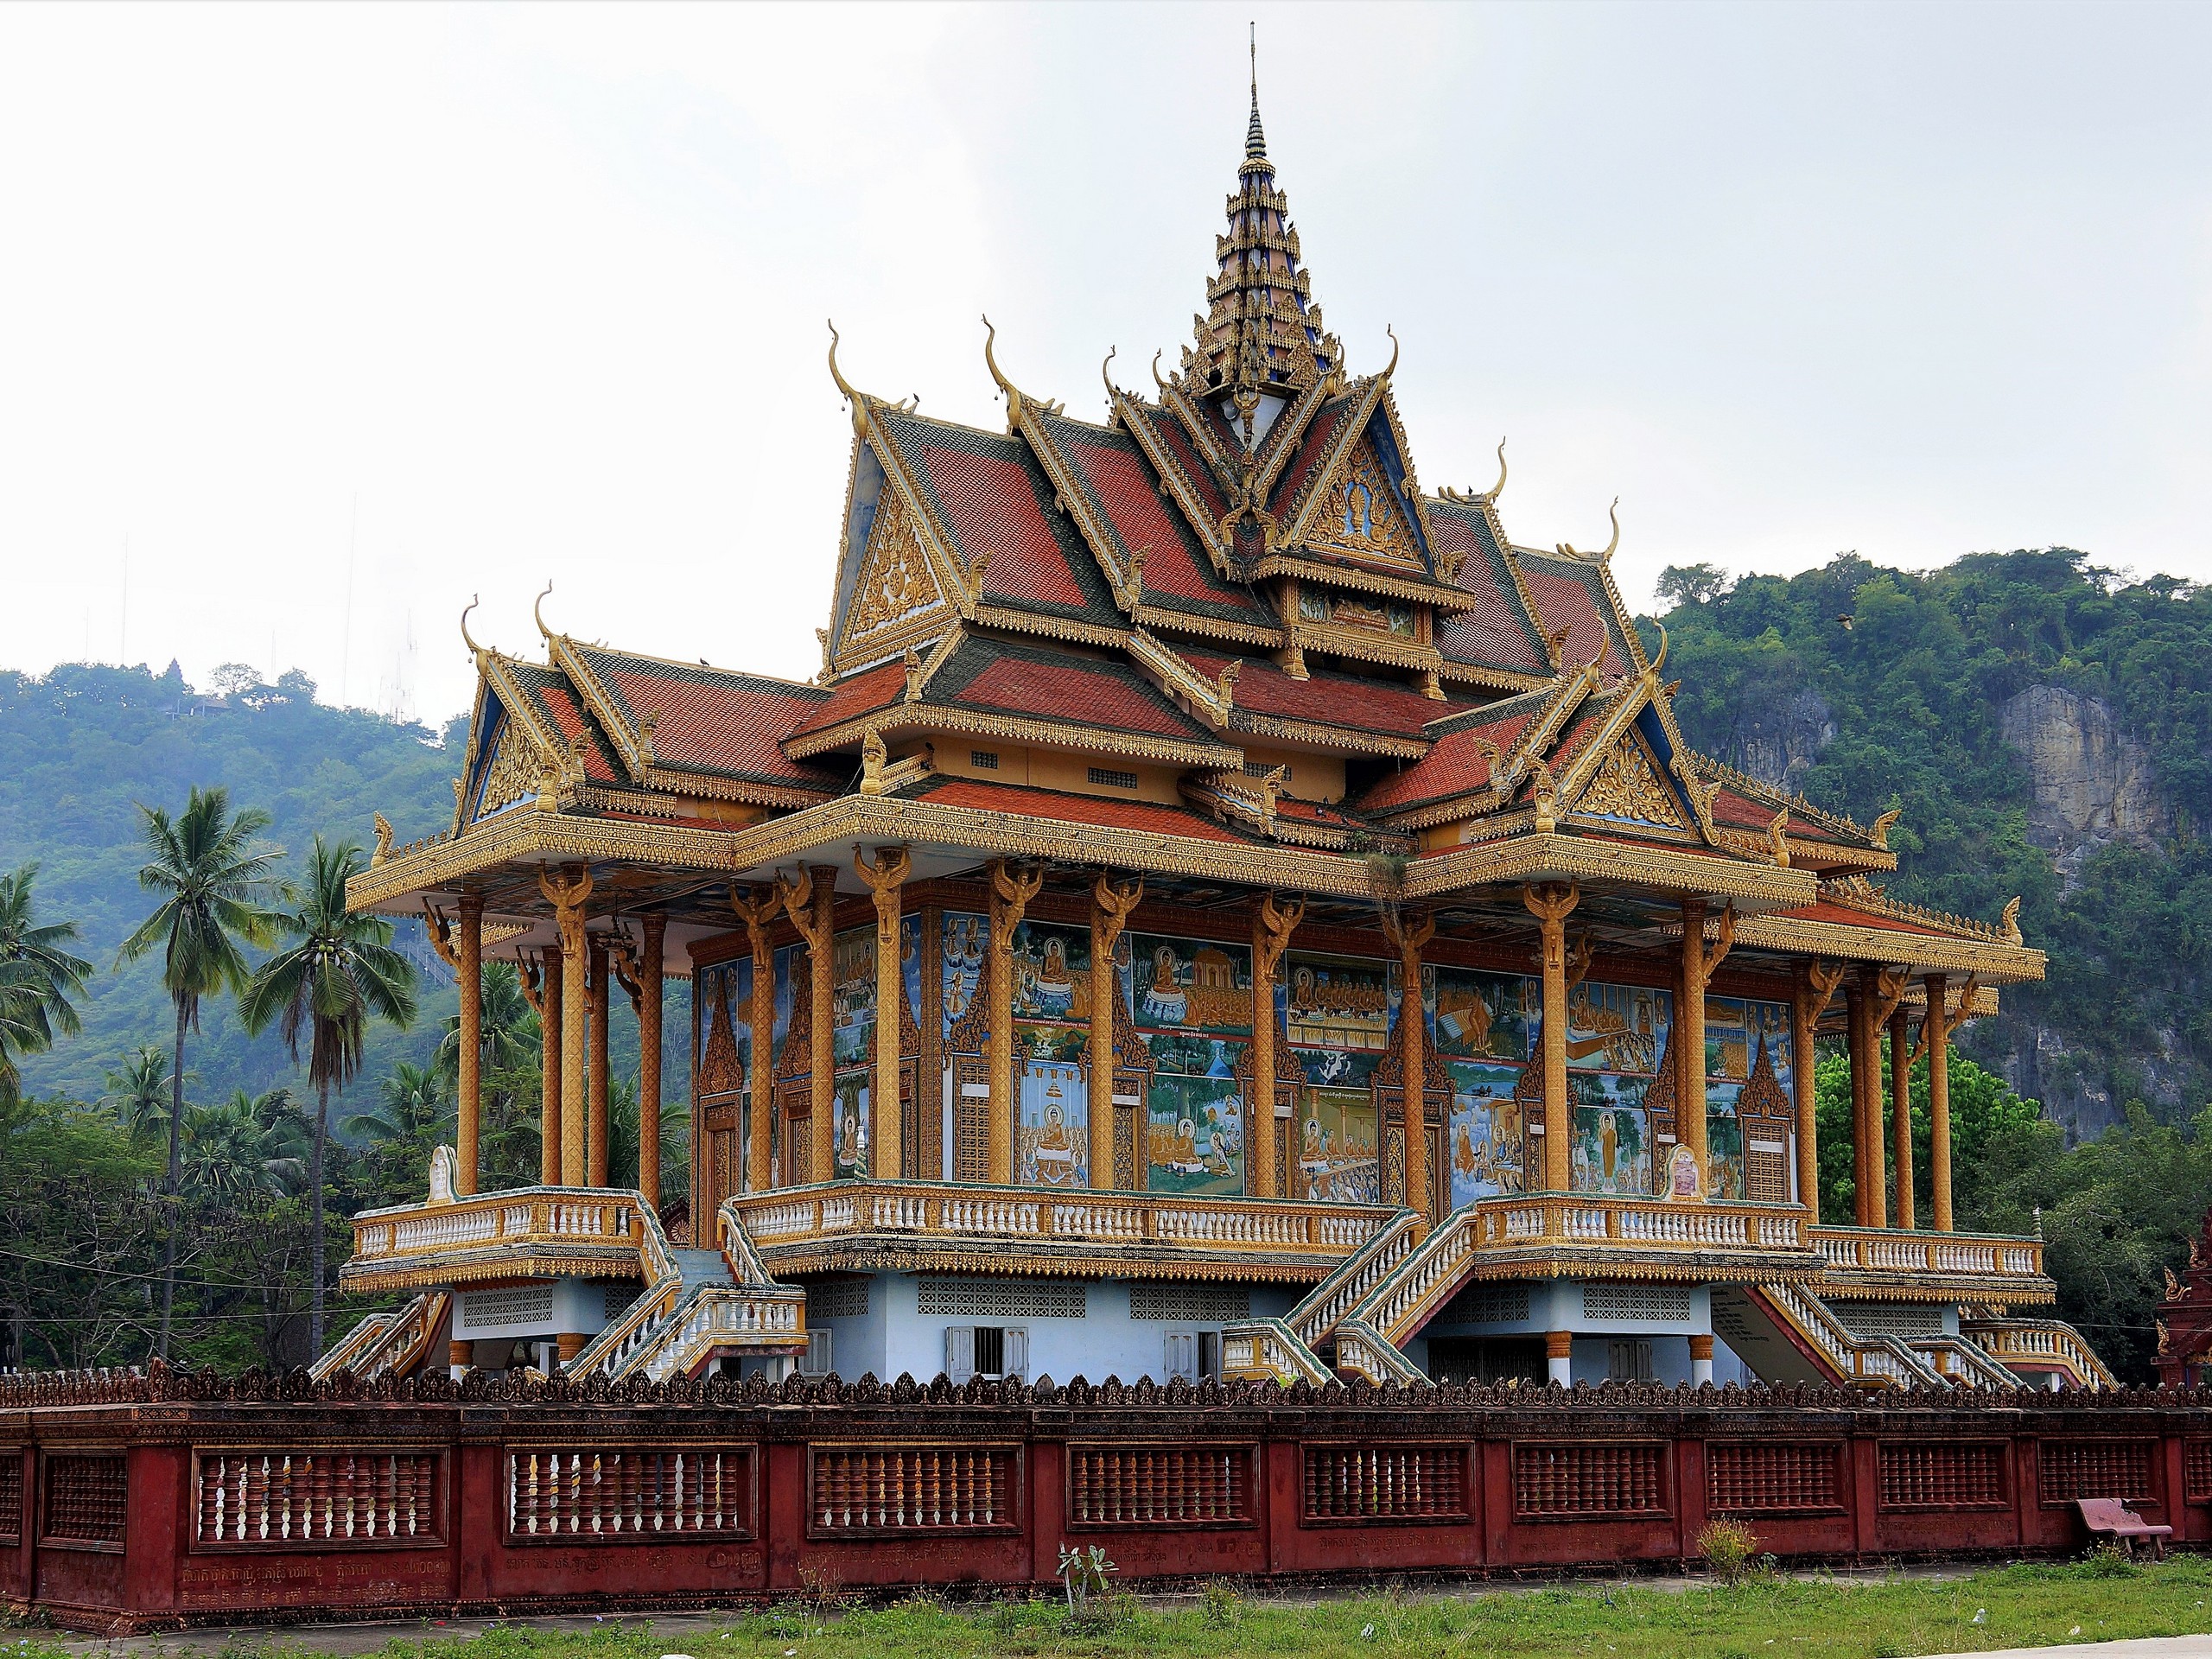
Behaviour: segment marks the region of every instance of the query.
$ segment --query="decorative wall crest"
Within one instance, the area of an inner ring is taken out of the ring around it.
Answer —
[[[1575,807],[1578,811],[1656,824],[1678,830],[1688,830],[1677,801],[1661,779],[1656,765],[1640,738],[1633,731],[1624,734],[1606,753]]]

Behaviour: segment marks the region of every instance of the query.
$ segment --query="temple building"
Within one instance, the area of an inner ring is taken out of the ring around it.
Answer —
[[[926,418],[829,370],[854,430],[820,674],[806,683],[594,645],[550,630],[528,659],[477,645],[474,712],[448,831],[378,855],[351,890],[357,908],[429,918],[461,976],[459,1141],[426,1203],[359,1216],[347,1287],[413,1299],[365,1322],[321,1362],[362,1372],[553,1364],[615,1380],[723,1370],[1071,1378],[1242,1376],[2100,1384],[2109,1377],[2076,1332],[2050,1319],[2040,1240],[1955,1231],[1946,1062],[1952,1032],[2044,969],[2016,926],[1926,912],[1885,896],[1894,813],[1865,826],[1726,768],[1682,741],[1662,639],[1638,635],[1602,550],[1518,544],[1506,530],[1503,449],[1488,490],[1424,487],[1387,365],[1361,373],[1323,319],[1262,127],[1256,96],[1192,339],[1147,391],[1107,381],[1097,422],[1016,386],[993,333],[982,350],[1007,410],[1002,432]],[[480,976],[491,958],[517,963],[544,1027],[542,1180],[519,1191],[479,1190]],[[1840,1035],[1853,1078],[1852,1213],[1821,1214],[1814,1108],[1815,1039]],[[609,1022],[635,1017],[641,1043],[641,1167],[608,1167]],[[662,1049],[690,1044],[692,1191],[659,1214]],[[1920,1210],[1903,1078],[1927,1055],[1934,1201]],[[690,1028],[663,1027],[669,976],[690,981]]]

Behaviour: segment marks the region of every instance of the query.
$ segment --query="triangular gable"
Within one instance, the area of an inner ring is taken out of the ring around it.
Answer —
[[[863,430],[857,431],[828,649],[829,661],[841,671],[902,652],[907,646],[937,637],[961,612],[967,594],[961,569],[906,474],[897,449],[881,433],[881,423],[899,412],[871,398]]]
[[[1564,804],[1568,813],[1621,823],[1688,834],[1694,819],[1633,722],[1596,754],[1586,781],[1578,794]]]
[[[527,667],[487,650],[479,653],[480,677],[478,702],[472,725],[470,751],[456,807],[461,828],[524,804],[534,804],[547,777],[565,772],[570,758],[564,753],[560,733],[538,697],[533,696],[525,683]]]
[[[1166,409],[1146,404],[1124,391],[1116,391],[1115,407],[1117,419],[1141,449],[1159,479],[1164,493],[1173,501],[1217,570],[1227,570],[1230,545],[1222,532],[1222,522],[1228,511],[1227,499],[1179,422]]]
[[[1446,498],[1425,504],[1440,566],[1469,598],[1465,607],[1437,619],[1436,639],[1446,677],[1504,686],[1522,684],[1529,676],[1548,675],[1553,665],[1547,643],[1486,500]]]

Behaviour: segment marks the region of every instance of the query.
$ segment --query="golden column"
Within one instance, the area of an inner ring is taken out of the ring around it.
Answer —
[[[807,944],[810,972],[810,1181],[822,1182],[833,1178],[835,1139],[834,1012],[834,914],[836,866],[813,866],[802,870],[797,880],[778,877],[778,888],[788,916]]]
[[[583,1186],[587,1178],[585,1074],[586,996],[588,969],[585,905],[594,888],[588,867],[575,866],[556,878],[542,871],[538,878],[542,895],[554,906],[563,957],[560,988],[561,1185]]]
[[[1276,970],[1304,912],[1302,899],[1281,906],[1272,890],[1263,894],[1253,918],[1253,1098],[1247,1103],[1247,1192],[1255,1197],[1289,1196],[1275,1192],[1278,1130],[1275,1109],[1277,1052],[1274,983]]]
[[[1892,1010],[1889,1024],[1895,1224],[1903,1230],[1912,1230],[1916,1224],[1913,1154],[1910,1107],[1910,1073],[1911,1064],[1907,1011],[1901,1004]]]
[[[1570,1190],[1572,1183],[1572,1128],[1567,1046],[1567,1035],[1566,920],[1579,904],[1579,887],[1573,884],[1547,883],[1523,887],[1523,905],[1540,923],[1541,977],[1541,1046],[1542,1110],[1544,1128],[1543,1189],[1558,1193]]]
[[[587,997],[589,1020],[587,1100],[588,1128],[586,1179],[590,1187],[605,1187],[607,1183],[608,1103],[610,982],[607,944],[602,935],[589,939],[587,954],[589,977]]]
[[[1909,983],[1909,969],[1899,968],[1869,970],[1870,985],[1865,1014],[1864,1052],[1867,1061],[1864,1094],[1868,1181],[1867,1225],[1881,1229],[1890,1225],[1884,1139],[1884,1120],[1882,1033],[1894,1014]]]
[[[871,1108],[873,1120],[872,1173],[879,1180],[904,1178],[901,1086],[900,1011],[902,976],[901,887],[912,870],[911,855],[905,847],[880,848],[872,865],[856,845],[855,849],[855,870],[873,893],[877,918],[875,951],[876,1003],[874,1020],[875,1065]]]
[[[1923,1021],[1921,1041],[1929,1052],[1931,1141],[1931,1173],[1933,1224],[1936,1230],[1948,1231],[1953,1230],[1951,1147],[1948,1067],[1949,1039],[1965,1021],[1980,988],[1977,977],[1970,976],[1961,987],[1955,1014],[1948,1005],[1948,976],[1938,974],[1926,976],[1928,1016]]]
[[[561,955],[557,945],[542,950],[537,964],[524,961],[518,971],[525,996],[541,1021],[541,1185],[559,1185],[562,1173],[560,1127],[563,980]]]
[[[1706,997],[1714,975],[1732,949],[1738,921],[1732,900],[1720,915],[1714,948],[1708,951],[1704,935],[1706,905],[1702,898],[1690,898],[1681,903],[1683,934],[1681,970],[1681,990],[1675,1018],[1680,1034],[1679,1102],[1675,1116],[1678,1142],[1691,1148],[1705,1197],[1712,1196],[1707,1113]]]
[[[1002,859],[992,861],[988,868],[990,893],[988,970],[989,977],[989,1112],[988,1162],[989,1182],[999,1185],[1012,1184],[1014,1101],[1012,1008],[1013,990],[1011,955],[1014,934],[1043,883],[1042,868],[1018,874]]]
[[[1404,1141],[1405,1204],[1421,1218],[1421,1232],[1433,1220],[1425,1110],[1425,1018],[1420,952],[1434,934],[1434,917],[1423,911],[1411,915],[1384,916],[1385,932],[1399,952],[1402,984],[1399,1030],[1402,1049],[1402,1116]]]
[[[1119,884],[1103,874],[1095,883],[1090,925],[1088,1067],[1088,1126],[1091,1188],[1105,1191],[1115,1185],[1114,1027],[1119,995],[1114,957],[1118,941],[1145,888],[1141,876]]]
[[[1869,1017],[1875,969],[1863,963],[1854,982],[1847,990],[1847,1033],[1853,1112],[1853,1175],[1854,1192],[1853,1220],[1859,1228],[1872,1225],[1872,1205],[1880,1184],[1880,1175],[1872,1173],[1867,1125],[1867,1103],[1870,1067]]]
[[[652,912],[644,918],[641,957],[638,965],[637,1010],[639,1031],[639,1140],[638,1182],[647,1205],[658,1212],[660,1198],[661,1160],[661,1108],[664,961],[666,913]]]
[[[747,929],[750,949],[752,993],[748,1012],[750,1060],[745,1082],[750,1098],[750,1144],[741,1154],[748,1161],[747,1189],[757,1192],[774,1186],[772,1128],[776,1103],[773,1097],[772,1055],[774,1010],[772,940],[768,929],[779,906],[772,890],[742,893],[734,886],[730,893],[731,906]]]
[[[1843,964],[1800,961],[1796,965],[1796,984],[1792,1007],[1792,1076],[1796,1124],[1799,1201],[1806,1207],[1808,1225],[1820,1222],[1815,1030],[1845,973]]]
[[[484,902],[480,893],[464,893],[461,899],[457,968],[460,999],[457,1064],[457,1131],[455,1190],[460,1196],[473,1195],[478,1189],[480,1138],[482,1010],[481,927]]]

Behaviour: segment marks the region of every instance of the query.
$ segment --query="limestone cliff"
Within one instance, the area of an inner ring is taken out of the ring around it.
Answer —
[[[2121,729],[2107,702],[2047,683],[2029,687],[2003,703],[1999,726],[2004,741],[2020,754],[2034,788],[2030,824],[2031,839],[2051,853],[2063,880],[2070,887],[2087,858],[2116,841],[2154,849],[2163,846],[2173,834],[2173,816],[2157,783],[2146,749]]]

